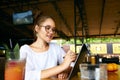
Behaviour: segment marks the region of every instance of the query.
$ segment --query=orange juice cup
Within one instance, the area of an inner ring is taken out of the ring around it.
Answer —
[[[6,62],[5,71],[5,80],[24,80],[24,68],[25,62],[22,60],[10,60]]]

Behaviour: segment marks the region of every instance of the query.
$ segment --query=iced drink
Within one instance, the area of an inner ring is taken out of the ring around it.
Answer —
[[[21,60],[10,60],[6,62],[5,69],[5,80],[24,80],[24,66],[25,62],[23,60],[19,61]]]

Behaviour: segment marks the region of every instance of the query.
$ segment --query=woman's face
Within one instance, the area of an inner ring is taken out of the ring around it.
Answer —
[[[49,18],[45,20],[41,25],[42,26],[38,26],[36,29],[36,32],[38,32],[37,36],[38,40],[39,38],[43,40],[48,43],[52,40],[55,34],[55,22],[51,19]]]

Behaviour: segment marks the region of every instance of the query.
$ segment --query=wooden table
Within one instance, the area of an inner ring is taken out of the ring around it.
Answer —
[[[119,74],[116,72],[109,72],[108,75],[108,80],[120,80],[120,71]],[[80,77],[76,76],[75,77],[74,76],[72,80],[81,80]],[[44,80],[60,80],[62,79],[52,78],[53,79],[47,78],[49,79],[41,79]],[[61,80],[65,80],[67,79],[63,79]]]
[[[120,64],[119,67],[118,71],[114,72],[108,72],[108,80],[120,80]],[[71,79],[73,80],[82,80],[80,78],[80,74],[76,75],[76,76]],[[41,79],[44,80],[60,80],[62,79],[52,78],[54,79],[47,78],[49,79]],[[61,80],[65,80],[67,79],[63,79]]]

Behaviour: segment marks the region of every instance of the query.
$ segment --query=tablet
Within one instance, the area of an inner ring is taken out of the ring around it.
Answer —
[[[80,52],[79,52],[75,61],[75,63],[68,77],[68,80],[72,80],[73,77],[77,75],[78,72],[80,72],[79,65],[81,63],[82,63],[85,57],[85,56],[88,52],[88,50],[86,44],[82,44],[82,46]]]

